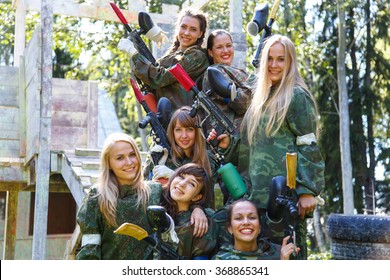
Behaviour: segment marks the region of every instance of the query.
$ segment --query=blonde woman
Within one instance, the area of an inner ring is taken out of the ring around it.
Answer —
[[[250,185],[249,189],[250,199],[256,203],[260,209],[263,228],[265,235],[270,237],[273,242],[281,244],[284,236],[283,223],[277,224],[270,224],[266,218],[265,211],[269,194],[269,188],[272,178],[279,175],[286,176],[286,153],[296,152],[298,156],[297,177],[297,187],[293,194],[298,207],[300,218],[297,227],[297,241],[301,249],[297,258],[307,259],[306,232],[306,223],[304,218],[313,211],[316,205],[316,198],[324,187],[324,162],[317,145],[318,133],[318,127],[317,123],[318,115],[315,99],[308,89],[299,72],[294,44],[287,36],[273,35],[267,39],[262,51],[258,76],[258,84],[251,103],[243,120],[241,138],[232,141],[225,135],[218,136],[221,148],[227,148],[224,152],[229,160],[234,160],[235,151],[238,146],[238,167],[240,174],[249,179]],[[215,131],[208,136],[212,139],[216,136]]]
[[[159,205],[162,197],[162,188],[160,183],[145,182],[141,170],[141,158],[139,150],[133,138],[123,133],[115,133],[108,136],[102,148],[100,164],[100,172],[97,184],[86,196],[77,214],[77,221],[80,227],[82,235],[81,249],[77,255],[77,259],[110,259],[115,260],[152,259],[152,250],[146,243],[127,236],[112,233],[121,223],[130,222],[143,228],[150,233],[151,229],[147,221],[146,208],[150,205]],[[203,216],[203,210],[195,209],[200,211]]]

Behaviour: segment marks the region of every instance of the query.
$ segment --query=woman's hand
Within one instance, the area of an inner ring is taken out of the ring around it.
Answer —
[[[294,243],[291,243],[293,242],[287,244],[287,243],[290,238],[290,236],[286,236],[283,240],[280,254],[280,259],[283,260],[289,260],[291,254],[294,253],[294,249],[297,255],[300,250],[300,248],[299,247],[295,247]]]
[[[228,134],[222,134],[218,136],[217,137],[217,132],[213,128],[212,130],[209,134],[207,141],[210,141],[215,139],[219,140],[219,147],[225,149],[230,145],[230,139]]]
[[[191,218],[191,224],[195,225],[194,226],[194,231],[193,236],[200,238],[206,234],[208,230],[208,221],[206,216],[204,212],[201,208],[197,207],[192,211]]]
[[[299,214],[302,220],[305,216],[305,214],[312,212],[315,209],[316,205],[316,200],[314,196],[310,194],[303,194],[299,196],[298,207]]]

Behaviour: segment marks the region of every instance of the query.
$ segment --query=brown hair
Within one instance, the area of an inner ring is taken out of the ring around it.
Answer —
[[[201,11],[199,11],[191,9],[186,9],[181,12],[176,23],[177,29],[178,29],[184,17],[187,16],[195,18],[199,21],[200,29],[200,30],[203,34],[202,35],[197,41],[195,45],[199,46],[200,48],[202,45],[204,40],[207,27],[207,15]],[[178,39],[178,36],[176,34],[176,39],[172,46],[168,52],[173,52],[177,51],[180,45],[180,43]]]
[[[186,157],[184,151],[176,144],[174,136],[174,129],[177,123],[184,127],[194,127],[196,132],[195,135],[195,141],[192,152],[191,158],[192,162],[204,167],[207,173],[211,176],[211,168],[206,148],[206,142],[201,132],[199,114],[192,118],[190,115],[191,107],[187,106],[183,106],[175,111],[172,116],[167,130],[168,138],[171,145],[172,155],[172,160],[176,167],[180,166],[178,160]]]
[[[213,31],[212,31],[208,37],[207,42],[207,50],[213,51],[212,50],[212,49],[214,45],[214,39],[219,35],[228,35],[233,43],[233,40],[232,35],[227,31],[222,29],[218,29]],[[207,56],[209,60],[210,64],[214,64],[214,61],[213,59],[210,55],[209,56],[207,51]]]
[[[196,179],[198,183],[202,184],[202,188],[199,193],[199,194],[203,195],[201,199],[195,202],[192,202],[193,205],[198,205],[205,206],[209,200],[209,195],[210,191],[208,190],[212,187],[212,183],[210,177],[204,168],[197,164],[193,163],[188,163],[176,169],[174,173],[170,178],[163,192],[163,200],[161,204],[166,210],[169,215],[175,220],[176,213],[178,212],[177,202],[173,200],[170,193],[170,186],[173,180],[178,176],[186,174],[187,175],[193,175]]]
[[[243,202],[249,202],[256,210],[256,212],[259,218],[259,224],[260,222],[260,215],[259,210],[257,206],[254,202],[249,200],[245,198],[240,198],[232,203],[228,208],[228,214],[227,227],[231,226],[232,213],[234,208],[238,203]]]

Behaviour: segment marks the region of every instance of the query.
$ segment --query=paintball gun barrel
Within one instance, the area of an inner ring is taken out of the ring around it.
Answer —
[[[141,104],[146,113],[144,119],[139,122],[139,127],[143,129],[150,123],[152,130],[151,135],[155,143],[156,143],[167,149],[169,156],[171,150],[170,146],[165,129],[159,119],[158,115],[149,108],[135,80],[130,77],[130,82],[138,102]],[[156,166],[163,155],[163,151],[162,153],[152,153],[152,161]]]
[[[264,29],[259,45],[256,51],[254,59],[252,60],[252,64],[255,68],[259,67],[260,60],[259,59],[263,45],[266,39],[267,38],[272,35],[272,25],[275,20],[277,11],[280,4],[281,0],[276,0],[272,8],[269,19],[268,25],[263,25],[263,24],[268,16],[268,5],[266,4],[260,8],[255,9],[255,14],[251,22],[249,23],[247,28],[249,33],[252,35],[256,35],[253,30],[260,32]],[[256,25],[256,29],[252,27]],[[255,22],[257,24],[251,24]]]
[[[146,34],[154,25],[149,15],[145,12],[140,12],[138,15],[138,21],[140,26],[140,30],[136,30],[131,28],[126,19],[121,11],[114,2],[109,2],[112,8],[122,23],[129,34],[129,38],[132,42],[135,48],[139,53],[147,58],[152,64],[156,66],[157,64],[156,60],[145,43],[140,36],[142,34]]]

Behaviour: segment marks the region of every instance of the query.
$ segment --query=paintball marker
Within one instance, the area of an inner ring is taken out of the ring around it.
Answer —
[[[140,26],[140,30],[133,30],[128,23],[126,19],[121,11],[114,2],[109,2],[112,8],[124,26],[127,31],[128,31],[129,35],[128,39],[132,42],[135,48],[139,53],[147,58],[153,65],[157,65],[156,61],[154,57],[140,36],[142,34],[146,34],[149,30],[153,28],[154,25],[149,15],[145,12],[140,12],[138,15],[138,21]]]
[[[149,15],[145,12],[140,12],[138,15],[138,21],[140,26],[140,30],[136,30],[131,28],[126,19],[121,11],[114,2],[109,2],[112,8],[122,23],[129,34],[128,38],[133,44],[135,48],[138,52],[149,60],[154,66],[158,65],[155,58],[146,45],[140,36],[140,35],[145,34],[154,27],[152,20]],[[155,96],[151,94],[152,90],[147,86],[139,79],[132,74],[132,75],[137,81],[140,86],[143,93],[145,97],[147,103],[152,111],[157,112]]]
[[[154,252],[153,257],[154,260],[181,260],[185,258],[181,256],[176,253],[176,250],[173,244],[164,242],[161,235],[166,232],[170,230],[173,225],[169,216],[165,210],[162,206],[147,206],[147,217],[149,225],[152,229],[152,233],[148,234],[146,230],[139,226],[131,223],[124,223],[115,230],[114,233],[119,234],[126,235],[135,238],[140,241],[144,241],[152,247]]]
[[[152,130],[150,134],[152,138],[155,143],[160,145],[168,150],[168,157],[170,154],[171,148],[167,136],[166,131],[162,125],[168,123],[168,120],[161,120],[169,117],[172,107],[170,101],[164,97],[160,99],[159,104],[159,110],[161,110],[161,114],[159,111],[157,114],[150,109],[136,82],[133,78],[130,78],[130,82],[138,102],[141,104],[147,115],[139,122],[139,126],[142,130],[150,123]],[[160,153],[151,153],[152,159],[154,164],[158,165],[159,160],[163,157],[163,151]]]
[[[247,26],[247,30],[250,35],[254,36],[261,32],[264,29],[259,45],[256,51],[254,59],[252,60],[252,64],[255,68],[259,68],[259,59],[260,55],[264,42],[266,38],[272,35],[272,25],[275,20],[277,11],[280,4],[281,0],[276,0],[272,8],[268,23],[268,25],[265,24],[268,17],[268,4],[264,4],[255,8],[255,12],[251,22],[249,22]]]
[[[178,81],[183,86],[186,91],[192,90],[195,94],[195,100],[190,113],[191,118],[195,116],[200,106],[204,109],[207,115],[202,121],[201,125],[210,117],[215,121],[216,125],[215,130],[220,134],[226,131],[227,133],[232,134],[235,128],[232,122],[226,116],[221,110],[218,106],[216,106],[210,98],[207,93],[201,91],[197,88],[195,83],[190,77],[180,64],[176,64],[168,70]],[[217,147],[218,141],[212,143],[213,147]],[[209,82],[212,83],[212,81]]]
[[[296,226],[298,219],[298,210],[296,205],[293,200],[292,193],[296,186],[297,153],[286,153],[286,159],[287,179],[282,176],[277,176],[273,178],[270,188],[270,192],[266,212],[268,219],[274,223],[281,223],[285,217],[285,235],[290,237],[289,242],[293,242],[296,249]],[[295,249],[292,255],[296,256]]]

